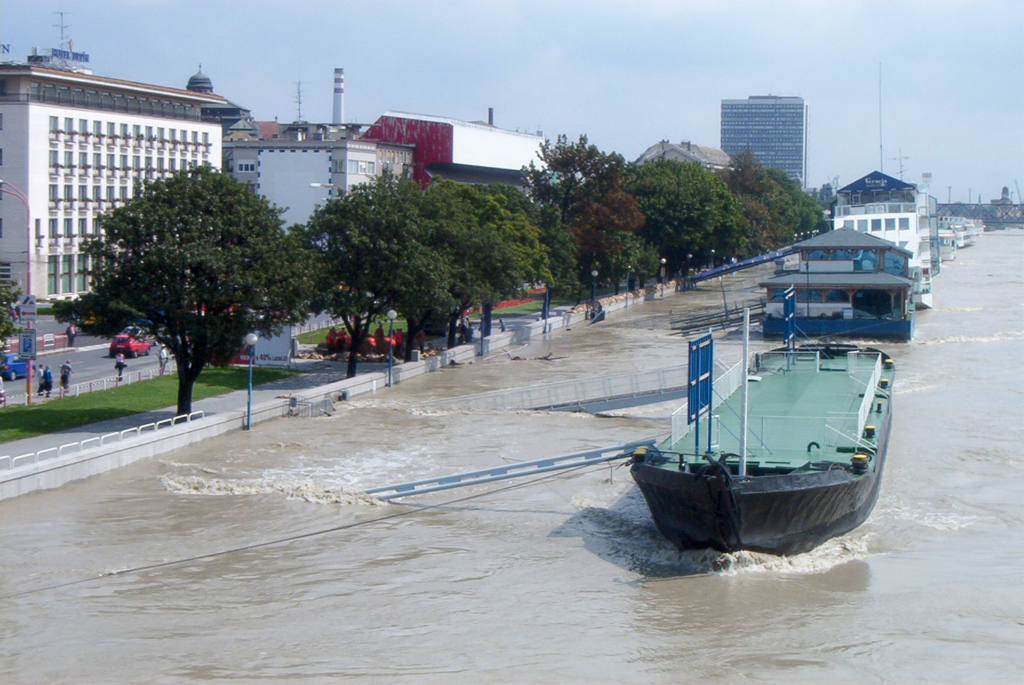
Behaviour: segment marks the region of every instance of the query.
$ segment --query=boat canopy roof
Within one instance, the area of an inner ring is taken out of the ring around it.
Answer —
[[[855,181],[840,189],[836,192],[843,193],[859,193],[877,191],[917,190],[914,185],[885,174],[879,171],[874,171],[869,174]]]
[[[914,254],[910,251],[899,247],[887,240],[850,228],[841,228],[825,232],[803,241],[797,243],[792,247],[802,251],[821,248],[827,249],[832,248],[855,249],[884,249],[910,256]]]
[[[909,288],[914,284],[912,279],[881,271],[875,272],[786,272],[759,283],[760,287],[775,288],[792,286],[798,289],[850,286],[854,287]]]

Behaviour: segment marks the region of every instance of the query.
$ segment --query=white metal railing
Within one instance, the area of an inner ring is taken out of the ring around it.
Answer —
[[[199,410],[186,414],[178,415],[155,422],[151,422],[122,430],[73,442],[65,443],[57,447],[52,447],[11,457],[7,456],[0,457],[0,470],[9,470],[31,464],[37,464],[50,458],[61,457],[71,453],[80,453],[90,448],[103,446],[113,442],[120,442],[130,439],[140,437],[146,432],[155,431],[182,423],[190,423],[205,416],[204,411]]]
[[[63,397],[76,397],[82,394],[101,391],[134,383],[151,380],[162,375],[168,375],[176,373],[176,364],[172,357],[168,363],[163,374],[157,369],[150,369],[132,372],[125,372],[120,382],[115,375],[74,384],[69,384],[68,390],[64,393]],[[54,398],[62,397],[58,383],[58,385],[52,389],[49,397]],[[19,403],[27,403],[27,398],[22,398]],[[34,373],[39,374],[38,370]]]
[[[854,435],[859,439],[863,434],[864,428],[872,408],[875,394],[874,390],[877,386],[881,377],[882,364],[881,355],[876,353],[870,379],[865,388],[864,396],[861,403],[858,414],[858,419]],[[858,356],[864,357],[868,355],[862,354]]]
[[[686,386],[686,365],[659,369],[564,381],[541,385],[487,392],[434,401],[424,404],[430,407],[472,406],[481,409],[508,410],[563,406],[595,400],[669,390]]]

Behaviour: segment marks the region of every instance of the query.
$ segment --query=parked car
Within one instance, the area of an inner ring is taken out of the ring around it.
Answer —
[[[26,376],[28,368],[28,362],[15,353],[8,353],[3,355],[2,366],[0,366],[0,375],[5,380],[12,380]]]
[[[122,333],[115,336],[112,341],[109,348],[109,357],[115,357],[118,353],[122,353],[127,357],[135,357],[149,354],[152,343],[143,339],[134,333]]]

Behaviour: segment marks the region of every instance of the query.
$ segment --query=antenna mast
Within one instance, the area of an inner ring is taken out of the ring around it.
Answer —
[[[879,171],[884,173],[884,157],[883,148],[882,125],[882,65],[879,61],[878,92],[878,114],[879,136],[879,143],[880,165]]]
[[[301,81],[297,81],[297,86],[296,100],[297,108],[297,121],[299,122],[303,121],[302,114],[302,100]]]
[[[902,151],[900,147],[898,156],[891,158],[894,161],[898,161],[898,178],[903,181],[904,169],[903,161],[909,159],[909,156],[902,155]]]

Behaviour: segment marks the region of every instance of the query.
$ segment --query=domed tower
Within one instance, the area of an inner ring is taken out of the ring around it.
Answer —
[[[200,70],[188,79],[187,90],[195,92],[208,93],[213,93],[214,91],[211,79],[206,75],[201,72],[201,63],[198,69]]]

